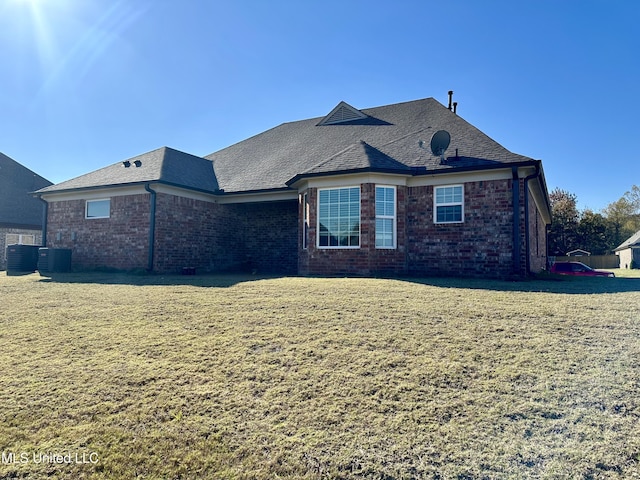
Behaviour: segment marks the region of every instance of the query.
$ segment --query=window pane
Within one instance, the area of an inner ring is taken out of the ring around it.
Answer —
[[[105,218],[110,216],[110,199],[105,200],[87,201],[86,206],[86,218]]]
[[[322,226],[326,226],[327,232],[325,237],[319,236],[319,246],[341,246],[346,247],[359,245],[360,194],[359,188],[346,188],[326,190],[321,190],[319,196],[319,220]]]
[[[394,237],[395,211],[395,189],[391,187],[376,187],[376,248],[385,247],[392,248],[395,246]]]
[[[462,222],[462,208],[459,204],[454,206],[443,206],[437,207],[437,222],[443,222],[441,223],[452,222]]]

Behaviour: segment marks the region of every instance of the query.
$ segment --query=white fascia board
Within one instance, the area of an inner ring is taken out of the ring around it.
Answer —
[[[244,193],[220,195],[216,199],[217,203],[222,204],[254,203],[259,202],[268,202],[292,200],[298,200],[298,191],[294,190],[283,190],[285,191]]]
[[[203,201],[211,203],[218,203],[218,198],[214,195],[209,193],[196,191],[165,184],[155,184],[151,183],[149,187],[157,193],[161,193],[166,194]]]
[[[309,178],[306,182],[302,182],[298,187],[298,191],[302,191],[308,188],[322,188],[343,187],[370,183],[375,184],[383,184],[391,186],[402,186],[407,185],[407,181],[410,177],[406,175],[399,175],[379,173],[368,173],[362,173],[339,175],[335,175],[324,177],[317,177]]]
[[[457,172],[428,174],[411,177],[407,183],[408,187],[427,186],[434,186],[450,184],[458,184],[472,182],[498,180],[505,180],[512,179],[512,172],[510,168],[504,169],[497,169]]]
[[[121,196],[140,194],[150,194],[145,189],[144,184],[139,184],[120,187],[110,187],[82,190],[63,192],[54,192],[42,194],[42,199],[48,202],[76,200],[88,200],[109,198]],[[213,203],[217,202],[217,198],[215,195],[169,185],[149,182],[149,186],[157,193],[169,194],[171,195],[205,201]]]
[[[101,188],[62,192],[42,193],[41,198],[47,202],[65,201],[74,200],[84,200],[101,199],[120,196],[139,194],[147,194],[144,188],[144,185],[129,185],[131,186]]]
[[[348,186],[367,183],[414,187],[421,186],[434,186],[450,184],[458,184],[469,182],[500,180],[512,180],[512,171],[509,167],[497,169],[458,172],[425,174],[414,176],[404,174],[362,173],[339,175],[334,175],[323,177],[313,177],[297,183],[298,191],[303,191],[309,188],[326,188]],[[523,177],[530,173],[527,169],[518,170],[519,176]]]

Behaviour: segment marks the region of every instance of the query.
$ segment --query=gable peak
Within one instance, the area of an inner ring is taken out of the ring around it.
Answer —
[[[318,123],[318,126],[336,124],[358,120],[367,118],[367,115],[343,101],[341,101],[333,110]]]

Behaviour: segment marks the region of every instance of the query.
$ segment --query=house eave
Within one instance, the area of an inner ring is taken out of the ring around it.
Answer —
[[[513,167],[533,167],[540,161],[534,160],[529,161],[497,164],[499,165],[477,166],[455,167],[436,169],[430,169],[421,166],[413,167],[408,166],[406,170],[373,168],[369,167],[356,169],[349,169],[325,172],[318,172],[298,174],[286,182],[287,185],[293,188],[301,181],[313,178],[349,175],[363,173],[375,173],[388,174],[409,177],[414,177],[440,175],[447,175],[479,171],[487,171],[509,169]]]
[[[111,184],[62,189],[43,191],[39,190],[34,192],[29,193],[32,195],[46,200],[47,197],[53,197],[59,195],[88,192],[99,191],[110,189],[125,189],[135,187],[143,187],[148,184],[153,184],[166,185],[171,187],[175,187],[200,193],[215,195],[219,192],[187,186],[176,183],[163,181],[164,180],[146,180],[136,182]]]

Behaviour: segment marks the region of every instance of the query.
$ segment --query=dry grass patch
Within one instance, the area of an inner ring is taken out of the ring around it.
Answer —
[[[33,275],[22,277],[0,277],[0,407],[0,452],[97,453],[97,464],[0,463],[0,478],[309,478],[627,478],[640,474],[640,285],[629,279],[515,283],[449,280],[406,281],[371,279],[346,279],[207,277],[122,277],[111,275],[68,275],[50,282]]]

